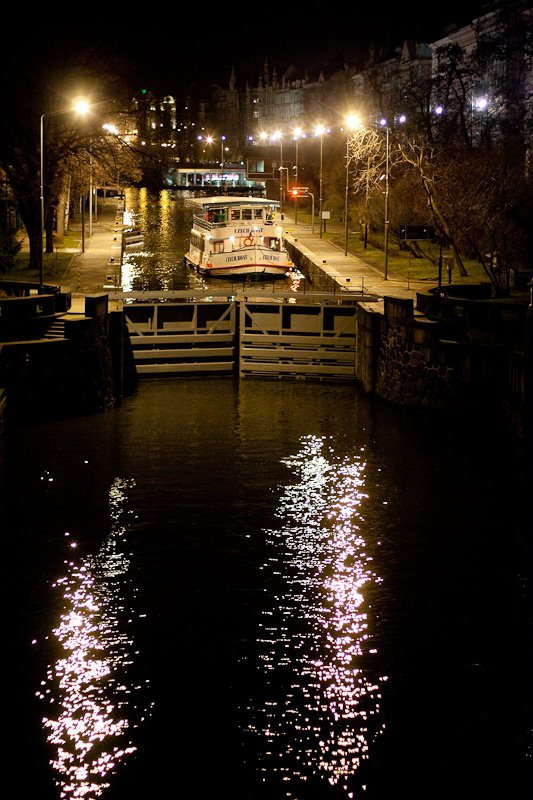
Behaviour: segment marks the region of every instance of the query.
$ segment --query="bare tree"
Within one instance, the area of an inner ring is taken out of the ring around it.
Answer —
[[[101,163],[102,170],[126,154],[124,173],[138,174],[132,168],[132,153],[124,141],[119,145],[102,131],[102,123],[110,121],[109,115],[128,110],[130,93],[116,64],[93,50],[70,49],[65,41],[60,48],[54,39],[41,36],[37,41],[29,35],[18,43],[16,70],[10,69],[11,77],[3,94],[3,117],[10,123],[0,126],[0,165],[4,171],[29,239],[30,253],[29,267],[39,267],[43,244],[41,234],[41,190],[42,188],[47,251],[52,247],[51,233],[54,210],[69,175],[73,176],[72,186],[76,185],[78,176],[88,169],[90,159],[93,167]],[[84,94],[91,104],[93,111],[85,122],[75,120],[68,110],[73,98]],[[5,71],[10,67],[2,62]]]

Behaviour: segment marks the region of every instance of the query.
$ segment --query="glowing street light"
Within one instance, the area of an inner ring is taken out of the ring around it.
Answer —
[[[44,289],[44,260],[43,255],[45,227],[44,194],[44,119],[47,117],[60,115],[74,111],[75,112],[82,115],[88,113],[91,107],[88,101],[84,99],[79,99],[73,106],[42,114],[40,117],[40,230],[39,265],[39,294],[42,294]]]
[[[280,149],[280,164],[279,168],[280,184],[280,213],[282,221],[284,216],[283,213],[283,137],[281,131],[277,130],[271,137],[272,141],[279,141]]]
[[[280,207],[281,219],[283,219],[283,196],[284,192],[283,187],[283,171],[287,171],[287,188],[288,186],[288,168],[283,166],[283,135],[280,130],[276,130],[275,132],[269,135],[266,131],[262,131],[259,135],[260,140],[265,141],[270,138],[270,142],[277,143],[279,142],[280,150],[280,163],[278,168],[280,181],[279,183],[280,201]]]
[[[210,149],[209,153],[208,164],[210,163],[210,159],[212,154],[212,148],[211,146],[214,142],[214,137],[210,135],[209,135],[205,137],[205,140],[208,145],[210,145]]]
[[[379,124],[386,129],[386,155],[385,178],[385,189],[384,230],[384,253],[385,257],[384,266],[384,280],[388,280],[388,243],[389,221],[389,155],[390,151],[389,142],[389,127],[386,119],[381,119]]]
[[[384,272],[384,279],[388,280],[388,256],[389,250],[388,246],[389,230],[389,182],[390,160],[390,146],[389,125],[387,119],[383,118],[379,121],[380,126],[385,127],[386,131],[386,150],[385,181],[385,207],[384,214],[385,218],[384,227],[384,251],[385,255]],[[402,114],[396,120],[399,124],[404,124],[407,120],[406,116]]]
[[[344,210],[345,226],[345,249],[344,253],[347,257],[348,247],[348,207],[349,185],[349,171],[350,157],[349,150],[350,132],[362,126],[359,117],[355,114],[350,114],[346,120],[346,126],[347,130],[346,137],[346,169],[345,192],[345,206]]]
[[[325,127],[319,124],[315,129],[315,136],[320,136],[320,159],[319,182],[319,235],[322,239],[322,212],[323,190],[323,135],[326,131]]]
[[[298,159],[299,139],[305,135],[300,127],[296,127],[293,131],[293,137],[295,141],[295,155],[294,178],[295,186],[299,186],[298,177],[298,168],[299,164]],[[297,225],[297,218],[298,204],[297,200],[298,196],[298,192],[294,195],[295,207],[295,225]]]

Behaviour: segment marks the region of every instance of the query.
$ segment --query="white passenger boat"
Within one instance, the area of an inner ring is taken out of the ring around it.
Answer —
[[[218,277],[258,279],[284,278],[294,267],[285,248],[283,238],[283,228],[279,214],[280,202],[264,198],[229,196],[196,197],[190,201],[194,209],[189,249],[184,258],[185,262],[202,273]]]

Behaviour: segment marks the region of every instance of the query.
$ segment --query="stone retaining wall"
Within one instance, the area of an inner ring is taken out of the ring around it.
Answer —
[[[375,391],[381,397],[398,405],[436,409],[456,409],[464,406],[466,401],[465,392],[466,386],[455,366],[447,362],[444,349],[439,345],[440,335],[438,323],[425,317],[413,317],[413,301],[386,297],[384,301],[384,314],[381,318],[380,337],[376,374]]]

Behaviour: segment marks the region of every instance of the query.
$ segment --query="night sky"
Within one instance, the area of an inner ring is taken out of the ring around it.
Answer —
[[[88,47],[96,48],[126,65],[128,76],[135,85],[150,88],[157,94],[174,93],[177,84],[203,85],[212,84],[227,85],[232,66],[241,82],[249,77],[253,85],[265,61],[277,67],[279,76],[292,64],[299,70],[332,62],[362,65],[371,48],[382,48],[391,53],[407,39],[430,42],[441,37],[447,26],[455,23],[460,26],[480,15],[487,6],[487,0],[448,1],[421,5],[417,2],[377,2],[356,0],[334,12],[325,3],[311,9],[300,6],[291,11],[286,5],[281,12],[270,6],[231,9],[228,5],[191,9],[198,16],[182,18],[176,10],[163,10],[157,21],[147,9],[106,8],[93,17],[89,8],[81,21],[63,23],[55,16],[53,25],[47,19],[26,25],[20,40],[20,54],[44,52],[40,64],[45,67],[49,52],[63,52],[66,58]]]
[[[151,22],[132,28],[128,36],[121,35],[115,44],[125,56],[132,54],[149,82],[159,85],[161,74],[179,74],[193,82],[219,82],[219,75],[229,76],[232,65],[240,75],[248,74],[255,78],[265,61],[282,71],[291,65],[304,69],[310,62],[345,61],[352,63],[360,56],[366,56],[372,44],[390,49],[402,45],[406,37],[421,41],[432,41],[440,37],[446,26],[454,23],[465,24],[478,15],[485,4],[482,0],[475,2],[448,0],[437,5],[429,0],[425,8],[417,2],[376,3],[371,0],[357,1],[332,12],[326,3],[320,4],[317,10],[298,5],[298,10],[291,12],[286,3],[281,14],[270,6],[251,14],[251,10],[230,12],[227,5],[221,7],[220,15],[210,9],[205,15],[212,20],[219,17],[216,25],[175,22],[169,17],[166,24]],[[238,20],[244,14],[245,21]]]

